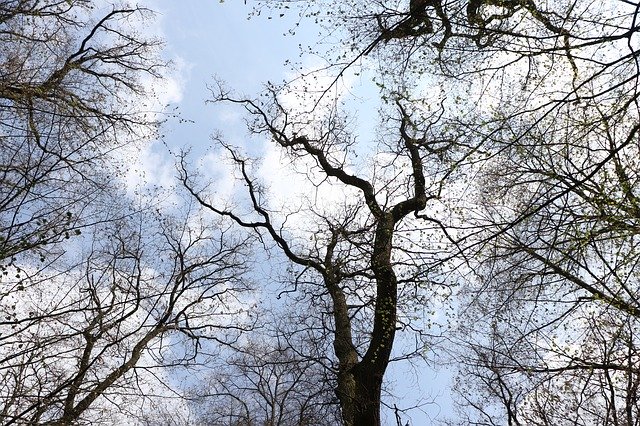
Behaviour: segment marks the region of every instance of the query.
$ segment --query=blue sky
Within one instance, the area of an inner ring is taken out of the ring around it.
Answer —
[[[249,149],[257,154],[265,154],[266,141],[258,142],[259,147],[251,147],[241,112],[235,107],[204,105],[209,96],[207,87],[218,77],[229,87],[248,96],[258,95],[266,81],[279,82],[292,77],[291,67],[284,65],[287,59],[313,65],[318,58],[300,58],[300,47],[315,43],[319,28],[303,20],[293,36],[287,33],[300,20],[294,11],[281,17],[279,11],[265,11],[259,16],[247,17],[253,9],[241,1],[147,0],[145,4],[157,12],[158,32],[165,41],[164,55],[173,61],[173,71],[168,85],[164,90],[163,101],[171,103],[170,110],[177,106],[181,117],[189,121],[169,120],[164,129],[164,141],[170,149],[191,148],[193,159],[200,158],[200,166],[218,168],[215,157],[206,163],[206,151],[211,145],[210,135],[215,131],[221,131],[228,142]],[[414,404],[416,400],[435,401],[422,407],[423,412],[413,411],[413,425],[431,424],[431,419],[450,413],[450,399],[446,384],[449,378],[446,373],[422,367],[417,375],[401,365],[392,365],[386,378],[394,383],[397,394],[407,406]],[[358,119],[358,126],[365,134],[361,137],[366,141],[372,137],[378,103],[370,81],[365,76],[349,80],[350,95],[357,98],[350,103]],[[173,160],[162,143],[156,143],[146,153],[142,166],[148,178],[166,184],[174,177]],[[220,186],[231,185],[230,177],[225,175],[224,168],[210,174],[222,182]]]

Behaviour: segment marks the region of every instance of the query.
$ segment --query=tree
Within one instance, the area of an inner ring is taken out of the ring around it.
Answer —
[[[77,231],[86,219],[79,217],[84,209],[104,191],[109,191],[107,183],[113,174],[118,173],[118,155],[122,148],[141,138],[152,135],[157,124],[150,109],[153,98],[141,82],[146,77],[159,78],[164,65],[155,57],[159,42],[136,35],[132,22],[146,17],[150,12],[142,8],[112,7],[96,20],[91,1],[49,1],[4,1],[0,7],[0,41],[5,47],[0,55],[0,123],[0,263],[4,271],[16,256],[27,253],[45,257],[48,250]]]
[[[466,402],[482,414],[479,422],[521,424],[635,424],[638,415],[635,393],[638,381],[634,368],[637,341],[630,330],[637,321],[636,239],[635,208],[637,189],[637,53],[629,38],[637,31],[634,21],[637,10],[621,4],[604,6],[618,9],[592,19],[608,28],[604,35],[588,22],[593,13],[576,1],[573,9],[583,13],[567,16],[583,39],[574,44],[575,33],[565,37],[565,46],[571,46],[564,79],[537,78],[536,87],[510,99],[500,97],[505,113],[494,112],[490,125],[476,134],[488,141],[494,156],[484,163],[477,201],[481,214],[470,219],[481,232],[469,240],[479,248],[472,260],[478,275],[467,288],[475,312],[462,329],[464,336],[475,336],[467,345],[469,351],[463,358],[467,377],[477,378],[479,395],[465,395]],[[537,64],[552,63],[553,50],[539,51]],[[480,399],[495,401],[503,416],[480,403]],[[549,93],[550,102],[535,102],[540,93]],[[468,380],[463,380],[460,388],[469,389]]]
[[[0,416],[5,424],[54,424],[119,422],[117,414],[138,416],[145,400],[180,397],[180,387],[173,383],[168,369],[200,365],[217,345],[232,344],[243,330],[252,327],[252,318],[239,319],[246,312],[237,299],[248,289],[243,277],[247,239],[230,236],[223,226],[203,226],[194,212],[181,218],[153,217],[148,214],[132,212],[127,222],[113,222],[93,228],[93,235],[85,235],[87,245],[83,255],[72,253],[68,259],[61,258],[44,270],[30,270],[28,264],[19,277],[2,279],[3,288],[10,289],[2,294],[2,315],[0,342]]]
[[[548,34],[528,25],[527,16],[543,23],[533,12],[533,2],[506,5],[508,16],[489,15],[495,30],[475,53],[486,61],[471,61],[459,67],[445,46],[439,45],[439,64],[446,73],[477,79],[499,103],[499,108],[481,107],[469,119],[457,122],[468,129],[470,139],[489,154],[475,173],[482,178],[472,186],[479,194],[465,220],[478,232],[465,237],[475,273],[466,289],[475,314],[461,327],[460,342],[470,350],[460,358],[465,366],[460,387],[464,401],[481,415],[472,421],[489,424],[635,424],[637,416],[635,363],[637,343],[632,329],[637,320],[636,240],[637,158],[638,115],[636,45],[631,41],[637,31],[635,5],[610,2],[595,10],[578,1],[559,5],[554,19],[561,17],[565,30],[559,32],[544,24]],[[525,59],[529,64],[523,71],[516,65]],[[490,83],[499,75],[500,86]],[[493,410],[486,401],[495,401]],[[480,100],[488,98],[483,90]],[[556,60],[564,57],[564,66]]]
[[[399,97],[396,106],[396,118],[389,120],[389,134],[385,134],[370,170],[362,169],[363,175],[351,171],[357,167],[350,157],[355,141],[335,108],[323,115],[310,118],[285,109],[273,91],[268,103],[245,99],[237,99],[221,89],[214,93],[215,101],[240,104],[254,119],[250,127],[255,134],[269,136],[292,163],[292,167],[302,167],[301,176],[319,189],[329,187],[331,191],[343,191],[344,197],[337,207],[311,202],[304,208],[278,212],[268,201],[268,194],[252,175],[252,161],[218,139],[239,171],[240,180],[247,189],[248,214],[240,207],[227,207],[210,195],[188,167],[186,157],[182,157],[180,169],[182,183],[202,207],[236,222],[240,227],[252,230],[264,241],[271,241],[277,250],[301,269],[295,275],[293,286],[314,295],[309,300],[326,301],[328,311],[323,322],[332,340],[335,359],[336,394],[339,400],[343,422],[348,425],[380,425],[381,394],[384,374],[392,356],[393,343],[398,329],[413,330],[411,307],[434,295],[423,284],[427,271],[416,245],[405,245],[400,238],[418,227],[429,228],[429,217],[420,215],[430,200],[436,197],[449,170],[441,161],[437,147],[448,141],[432,139],[432,132],[438,124],[438,112],[409,115]],[[305,223],[305,231],[287,227],[297,217]],[[430,159],[436,161],[428,176],[424,173]],[[421,339],[415,352],[422,351],[424,343]]]
[[[261,343],[250,341],[242,346],[239,350],[223,360],[217,371],[212,373],[204,386],[201,382],[194,391],[192,398],[196,400],[201,424],[260,425],[304,426],[309,425],[334,425],[340,422],[340,417],[335,403],[331,377],[327,377],[327,372],[317,361],[319,354],[314,357],[308,357],[303,353],[312,349],[308,342],[296,342],[295,347],[289,339],[290,335],[284,335],[279,338],[267,336],[266,343]]]
[[[629,2],[550,2],[528,1],[370,2],[306,2],[302,12],[323,22],[351,49],[329,54],[327,70],[334,69],[335,82],[350,69],[373,62],[378,66],[375,78],[385,97],[400,87],[415,99],[428,98],[435,86],[449,95],[442,118],[458,137],[456,148],[465,145],[478,156],[461,165],[467,175],[479,178],[467,183],[478,196],[465,199],[465,213],[451,223],[467,229],[462,235],[458,230],[455,251],[468,264],[463,296],[469,304],[455,344],[468,350],[457,355],[470,379],[461,381],[460,390],[475,389],[478,395],[462,393],[463,401],[480,415],[479,424],[578,424],[633,424],[636,418],[636,342],[632,330],[637,316],[636,258],[638,98],[637,4]],[[479,403],[484,399],[497,400],[498,412]],[[271,7],[284,3],[266,2]]]
[[[240,300],[249,287],[244,275],[251,238],[231,232],[223,222],[206,220],[189,203],[170,208],[157,203],[167,195],[154,191],[150,201],[131,201],[124,188],[124,163],[140,142],[154,137],[158,122],[153,106],[157,101],[144,80],[157,82],[165,65],[157,57],[159,42],[142,35],[138,24],[150,14],[145,8],[107,5],[102,10],[89,0],[64,1],[12,0],[0,4],[0,175],[0,415],[2,424],[112,424],[143,420],[145,404],[157,404],[161,398],[184,402],[172,369],[200,365],[221,345],[230,345],[254,322]]]
[[[216,90],[213,101],[237,104],[247,111],[253,136],[269,138],[310,189],[302,206],[278,206],[256,175],[257,162],[218,138],[246,190],[246,199],[224,204],[181,158],[180,181],[199,206],[173,215],[123,204],[103,211],[118,195],[116,150],[155,129],[154,118],[145,117],[135,103],[146,95],[139,79],[160,74],[152,53],[157,45],[131,32],[126,19],[146,11],[136,8],[114,8],[93,21],[89,1],[9,1],[0,6],[0,36],[10,48],[1,53],[0,256],[2,262],[0,360],[2,416],[9,423],[113,422],[106,412],[125,412],[129,398],[157,401],[144,384],[167,382],[166,391],[185,402],[183,391],[173,386],[166,368],[203,364],[220,345],[243,349],[229,359],[234,376],[221,374],[205,399],[242,407],[236,422],[308,422],[328,400],[326,385],[333,385],[345,425],[380,425],[385,372],[392,361],[421,355],[429,336],[427,310],[446,287],[438,268],[458,269],[463,306],[454,355],[466,376],[457,383],[470,412],[461,422],[485,424],[631,424],[637,421],[637,301],[638,135],[638,5],[628,2],[454,0],[450,1],[265,2],[269,8],[306,3],[308,13],[342,36],[346,48],[323,53],[331,80],[325,87],[307,86],[299,106],[284,102],[295,88],[269,85],[261,101]],[[290,261],[290,287],[306,303],[311,350],[293,338],[298,330],[287,329],[278,343],[252,344],[237,339],[253,322],[230,322],[229,314],[247,315],[242,307],[246,250],[255,237],[270,255],[277,253]],[[376,143],[362,150],[338,99],[330,97],[339,79],[364,63],[377,65],[374,77],[384,102]],[[229,419],[229,411],[213,402],[204,419]],[[405,331],[416,337],[415,347],[397,347],[397,336]],[[317,389],[301,388],[311,376],[331,377]],[[252,235],[231,233],[227,219]],[[328,343],[334,353],[320,355]]]
[[[512,400],[503,402],[512,421],[536,424],[634,424],[638,416],[635,395],[638,379],[633,366],[636,361],[637,340],[633,331],[638,318],[637,277],[637,151],[638,119],[637,108],[624,92],[608,99],[564,107],[552,120],[544,120],[532,127],[527,136],[507,147],[486,174],[484,196],[500,194],[501,204],[493,201],[485,206],[482,224],[496,234],[490,244],[483,245],[481,282],[472,288],[483,308],[477,310],[476,325],[484,324],[492,335],[473,344],[473,351],[489,363],[492,374],[501,379],[491,381],[491,393],[499,387],[515,394]]]

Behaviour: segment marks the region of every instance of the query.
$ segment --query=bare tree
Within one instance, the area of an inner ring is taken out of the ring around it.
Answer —
[[[314,202],[292,213],[277,213],[268,203],[268,195],[252,175],[251,161],[221,141],[239,172],[241,181],[248,190],[249,213],[245,214],[239,209],[226,208],[212,199],[192,175],[183,157],[180,180],[202,206],[223,217],[231,218],[241,227],[252,230],[264,240],[271,240],[277,249],[300,268],[293,280],[296,288],[314,295],[307,300],[326,300],[327,313],[323,322],[329,330],[336,360],[336,393],[339,400],[344,423],[350,425],[380,425],[381,394],[385,370],[393,358],[392,351],[397,330],[414,331],[411,308],[434,297],[433,286],[425,286],[429,265],[416,247],[404,244],[403,236],[414,230],[437,227],[437,220],[421,215],[430,200],[437,198],[442,184],[451,169],[438,156],[437,147],[449,142],[432,137],[438,124],[438,112],[410,115],[399,98],[395,106],[397,117],[390,120],[388,139],[380,144],[380,157],[384,158],[372,171],[362,170],[363,175],[355,174],[349,155],[355,141],[334,108],[321,120],[307,121],[294,113],[290,114],[279,102],[274,92],[268,105],[247,99],[235,99],[222,91],[215,94],[215,101],[238,103],[256,120],[252,122],[253,133],[267,135],[288,156],[293,166],[307,164],[311,171],[300,176],[320,187],[327,185],[346,194],[342,204],[329,206]],[[305,238],[286,225],[297,213],[304,214]],[[421,351],[425,342],[420,338],[416,352]],[[433,167],[427,170],[427,161],[434,161]],[[311,239],[311,244],[304,243],[302,238]]]
[[[136,33],[135,26],[151,12],[137,7],[112,7],[96,18],[90,1],[12,1],[4,1],[0,7],[0,41],[4,47],[0,55],[0,254],[2,268],[6,269],[16,255],[27,252],[45,257],[47,248],[75,233],[87,217],[80,218],[84,209],[103,191],[112,175],[119,172],[116,151],[138,139],[152,135],[157,124],[150,110],[153,99],[142,84],[142,78],[159,78],[163,65],[155,54],[160,43]]]
[[[239,350],[223,360],[218,371],[212,373],[205,387],[200,383],[193,396],[198,408],[201,424],[258,425],[270,426],[281,425],[301,426],[310,425],[334,425],[340,421],[332,385],[332,378],[318,361],[319,354],[309,358],[308,354],[310,341],[304,342],[298,340],[294,346],[289,334],[279,337],[264,336],[267,343],[247,342]]]
[[[188,214],[181,218],[162,217],[157,220],[147,214],[132,214],[128,222],[113,223],[95,228],[93,236],[84,236],[87,245],[82,256],[72,253],[69,265],[62,257],[43,271],[30,271],[28,265],[20,277],[2,279],[3,287],[13,289],[3,294],[3,319],[0,323],[0,373],[3,384],[0,395],[0,417],[4,424],[56,424],[113,422],[112,413],[137,415],[146,398],[180,398],[180,386],[171,384],[170,368],[197,366],[220,344],[233,344],[240,332],[252,326],[251,319],[239,298],[248,287],[243,278],[247,239],[234,237],[222,226],[206,226],[193,215]]]
[[[160,78],[164,64],[157,57],[158,42],[140,33],[140,24],[151,13],[144,8],[104,4],[102,9],[89,0],[67,1],[10,0],[0,3],[0,181],[0,421],[4,424],[108,424],[130,422],[148,405],[162,398],[180,401],[180,388],[171,375],[172,368],[201,364],[218,346],[233,344],[239,334],[253,322],[239,298],[249,287],[243,276],[250,239],[230,231],[224,222],[206,220],[187,203],[179,213],[159,212],[157,203],[130,203],[121,185],[126,149],[153,136],[158,123],[153,108],[154,94],[146,88],[144,80]]]
[[[636,221],[638,109],[627,97],[636,97],[631,91],[609,101],[568,106],[550,119],[532,126],[527,135],[515,143],[510,142],[486,170],[482,200],[485,215],[477,222],[493,235],[489,244],[483,243],[478,270],[481,279],[467,289],[473,294],[476,316],[466,333],[486,337],[473,341],[473,352],[496,379],[488,382],[494,394],[499,388],[514,395],[502,402],[510,418],[523,424],[635,424],[638,415],[635,394],[638,381],[635,370],[637,339],[632,331],[638,319],[637,247],[638,229]]]
[[[239,104],[252,116],[251,131],[270,138],[316,190],[329,186],[345,192],[342,202],[328,207],[309,198],[306,207],[282,212],[270,205],[268,193],[253,176],[252,160],[222,142],[248,191],[248,209],[225,206],[211,196],[182,159],[180,180],[201,207],[254,232],[268,250],[274,248],[294,264],[291,283],[317,311],[323,330],[318,336],[332,339],[333,354],[320,362],[291,354],[294,344],[267,351],[276,361],[261,363],[249,353],[233,362],[246,378],[275,374],[296,391],[307,377],[277,370],[289,358],[305,371],[333,372],[343,421],[349,425],[379,425],[384,376],[390,361],[420,353],[427,332],[419,306],[431,303],[440,284],[434,267],[450,254],[437,251],[418,235],[440,231],[475,273],[464,288],[470,317],[461,325],[467,351],[458,354],[480,396],[498,404],[487,409],[470,394],[465,399],[480,415],[478,422],[631,424],[637,416],[635,321],[638,315],[636,275],[638,118],[637,5],[630,2],[540,2],[532,0],[353,2],[317,2],[330,24],[344,30],[351,52],[328,57],[334,77],[306,117],[283,106],[272,86],[266,103],[218,92],[214,100]],[[157,45],[128,31],[127,19],[146,12],[138,8],[116,8],[92,20],[88,1],[8,1],[0,5],[0,38],[9,48],[0,53],[0,127],[0,237],[2,327],[3,417],[10,423],[65,423],[97,420],[104,404],[124,410],[123,399],[139,394],[156,367],[199,362],[206,339],[229,345],[242,325],[213,321],[212,309],[225,319],[234,303],[227,299],[244,289],[240,260],[246,240],[228,240],[223,225],[193,227],[189,220],[158,223],[154,229],[133,212],[114,211],[127,221],[118,226],[113,215],[90,220],[87,215],[112,189],[114,150],[155,128],[136,103],[145,94],[139,80],[160,70],[150,54]],[[385,111],[378,150],[367,165],[354,160],[356,139],[337,109],[321,110],[330,88],[361,60],[378,60],[377,84],[394,111]],[[455,172],[482,177],[470,184],[478,194],[464,218],[470,233],[455,236],[430,206],[445,201],[444,187]],[[90,221],[105,222],[79,263],[63,264],[61,243]],[[428,72],[448,95],[430,111],[417,83]],[[398,330],[418,335],[416,347],[406,353],[393,352]],[[262,398],[271,409],[263,420],[270,422],[290,412],[273,409],[283,398]],[[237,395],[240,384],[222,381],[215,390]],[[304,228],[288,226],[296,217],[304,219]],[[40,266],[21,260],[39,254]],[[44,289],[53,282],[57,292],[52,298]],[[177,351],[176,359],[167,356],[167,348]],[[258,393],[271,387],[253,386]]]

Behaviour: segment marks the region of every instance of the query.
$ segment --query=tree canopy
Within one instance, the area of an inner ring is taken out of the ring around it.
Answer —
[[[141,145],[161,138],[162,121],[152,87],[172,65],[162,59],[162,43],[139,29],[154,13],[122,3],[97,9],[90,1],[5,1],[0,8],[0,71],[0,419],[7,424],[226,424],[233,425],[410,424],[417,412],[395,395],[388,367],[394,363],[412,364],[418,371],[440,365],[453,369],[456,410],[437,419],[441,424],[524,425],[639,425],[637,328],[640,311],[638,276],[640,199],[638,16],[640,5],[630,1],[448,0],[403,1],[265,0],[251,5],[252,26],[264,15],[295,15],[299,26],[317,24],[321,35],[306,51],[322,61],[311,69],[291,59],[293,77],[280,83],[264,82],[263,92],[248,94],[215,78],[206,93],[214,111],[242,111],[248,132],[240,146],[212,127],[211,150],[227,163],[232,189],[224,192],[187,145],[169,149],[176,163],[173,186],[131,197],[124,170]],[[276,155],[296,187],[289,198],[279,199],[258,144]],[[363,129],[352,103],[358,79],[373,87],[374,99],[361,109],[378,108],[373,128]]]

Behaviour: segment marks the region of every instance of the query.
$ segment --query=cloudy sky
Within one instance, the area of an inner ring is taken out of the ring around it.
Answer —
[[[291,187],[287,170],[282,167],[278,154],[265,140],[249,139],[241,110],[230,106],[204,105],[210,96],[207,87],[217,78],[238,93],[254,96],[259,93],[267,81],[280,82],[296,76],[286,61],[301,62],[306,69],[322,65],[321,58],[300,56],[301,46],[315,45],[320,29],[310,22],[300,21],[295,11],[280,17],[280,11],[264,11],[258,16],[252,14],[252,6],[239,0],[221,2],[217,0],[145,0],[144,4],[157,12],[157,32],[165,41],[165,56],[173,62],[172,74],[161,91],[163,103],[169,104],[169,111],[176,109],[184,120],[170,119],[164,129],[164,140],[150,146],[141,157],[136,168],[144,173],[144,179],[169,187],[175,176],[174,161],[168,151],[191,148],[191,158],[215,180],[221,193],[230,195],[233,182],[215,150],[211,150],[211,133],[221,132],[229,143],[242,147],[263,158],[262,177],[271,181],[270,188],[274,195],[280,193],[282,199],[291,199]],[[386,378],[395,383],[395,390],[404,405],[411,406],[420,401],[435,401],[412,413],[414,425],[425,424],[439,415],[449,414],[450,400],[446,385],[449,377],[445,372],[421,368],[416,377],[416,370],[399,365],[392,365]],[[377,101],[371,82],[364,76],[355,77],[351,75],[346,77],[340,86],[349,100],[363,140],[371,139],[377,108]],[[294,27],[295,35],[289,32]]]

